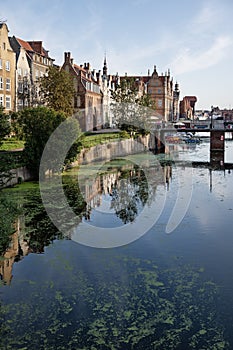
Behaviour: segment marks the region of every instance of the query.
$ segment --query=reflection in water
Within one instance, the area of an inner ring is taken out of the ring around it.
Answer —
[[[23,210],[23,214],[18,219],[17,231],[12,235],[12,244],[5,253],[5,259],[0,261],[0,271],[6,284],[1,290],[0,321],[2,325],[0,333],[0,348],[13,350],[22,349],[32,350],[37,349],[83,349],[149,350],[232,349],[231,329],[233,325],[231,311],[229,306],[232,300],[232,288],[230,266],[232,266],[232,236],[230,227],[232,226],[232,195],[228,189],[233,183],[232,174],[216,171],[212,171],[213,183],[212,193],[209,192],[209,170],[201,167],[194,169],[194,191],[190,209],[183,222],[172,235],[165,235],[165,226],[175,200],[178,180],[185,167],[184,162],[181,167],[166,156],[159,155],[159,164],[148,170],[154,196],[159,196],[159,189],[168,192],[168,201],[160,220],[143,238],[130,245],[115,249],[95,249],[77,244],[57,231],[47,216],[40,199],[39,188],[25,184],[9,192]],[[98,215],[116,217],[121,223],[130,222],[139,214],[149,196],[147,183],[144,170],[130,162],[110,162],[100,169],[97,176],[83,175],[79,180],[75,172],[63,176],[63,186],[69,203],[81,222],[83,220],[94,221]],[[65,223],[68,231],[75,223]],[[62,208],[57,204],[62,223]],[[12,273],[12,267],[15,260],[20,262],[15,265]],[[132,199],[129,206],[126,194]],[[224,299],[222,293],[228,293],[228,298]],[[221,288],[217,288],[216,281],[221,284]],[[221,221],[222,214],[227,222]]]
[[[112,166],[111,162],[105,165],[106,170],[102,172],[100,169],[98,176],[91,179],[89,176],[85,179],[82,180],[82,189],[87,206],[87,209],[85,215],[85,219],[90,220],[94,218],[91,214],[92,208],[102,212],[114,214],[121,219],[124,224],[131,222],[135,219],[147,200],[148,196],[147,180],[143,171],[137,165],[129,163],[118,167],[115,161]]]
[[[99,211],[100,214],[108,213],[119,218],[122,224],[132,222],[140,212],[148,198],[148,191],[147,180],[143,170],[139,166],[127,161],[120,161],[108,162],[103,169],[99,171],[98,176],[90,177],[89,173],[80,180],[80,185],[76,174],[63,176],[63,187],[69,204],[81,222],[81,220],[91,221],[95,225],[95,213]],[[17,202],[23,214],[18,217],[15,233],[11,237],[11,242],[7,250],[2,254],[3,258],[0,262],[0,275],[5,284],[9,284],[12,277],[12,273],[13,263],[20,260],[29,253],[43,253],[45,247],[56,239],[63,239],[63,236],[51,222],[45,210],[40,197],[39,187],[33,183],[31,189],[29,184],[26,183],[18,186],[10,192],[14,201]],[[153,195],[156,195],[156,189],[159,184],[168,186],[171,175],[171,163],[166,165],[162,162],[162,168],[160,165],[151,169],[149,174],[154,180]],[[60,217],[61,223],[63,218],[63,208],[58,206],[54,208],[60,212]],[[65,223],[68,232],[74,223]],[[119,225],[119,222],[115,223],[112,219],[108,223],[111,225]],[[108,205],[106,208],[106,199],[107,198]],[[70,238],[69,233],[65,238]],[[53,193],[56,194],[56,188]],[[162,169],[162,177],[160,174]]]

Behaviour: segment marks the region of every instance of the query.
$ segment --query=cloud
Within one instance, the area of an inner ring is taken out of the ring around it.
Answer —
[[[220,36],[214,41],[213,45],[208,48],[204,51],[200,52],[194,52],[190,49],[182,49],[182,53],[177,55],[173,62],[169,64],[171,68],[175,74],[181,74],[189,72],[201,70],[213,66],[217,64],[226,58],[233,43],[232,39],[228,36]]]
[[[192,23],[193,26],[197,28],[200,28],[200,25],[203,29],[203,26],[208,26],[213,25],[213,24],[217,19],[219,15],[219,12],[218,7],[217,9],[215,5],[213,8],[213,3],[211,6],[208,2],[206,3],[205,3],[201,10],[193,20]]]

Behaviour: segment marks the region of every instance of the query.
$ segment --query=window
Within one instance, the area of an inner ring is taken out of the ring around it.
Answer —
[[[39,71],[37,70],[36,69],[35,74],[36,78],[40,77],[39,76]]]
[[[161,94],[161,89],[158,89],[157,92],[159,94]]]
[[[22,75],[22,69],[20,68],[18,68],[18,75]]]
[[[18,93],[23,93],[23,84],[24,83],[20,82],[18,84]]]
[[[162,99],[158,99],[157,103],[158,105],[158,107],[162,107]]]
[[[3,95],[0,95],[0,106],[3,106]]]
[[[0,69],[2,69],[2,59],[0,57]]]
[[[10,62],[8,61],[6,61],[6,70],[9,71],[10,71]]]
[[[0,90],[3,90],[3,79],[4,78],[0,77]]]
[[[6,78],[6,90],[9,91],[11,90],[11,80],[8,78]]]
[[[3,46],[4,51],[6,48],[6,43],[4,41]]]
[[[11,97],[10,96],[6,96],[6,109],[11,109]]]
[[[24,76],[27,76],[28,74],[28,70],[26,68],[24,71]]]

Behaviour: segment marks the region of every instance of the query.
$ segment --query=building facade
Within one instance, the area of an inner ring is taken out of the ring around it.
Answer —
[[[16,57],[15,53],[11,47],[8,35],[9,31],[6,23],[0,23],[0,105],[3,106],[6,112],[10,112],[15,110],[15,67]]]
[[[106,57],[104,59],[104,63],[102,73],[102,75],[100,75],[100,83],[101,91],[103,96],[102,100],[103,116],[103,124],[104,128],[113,127],[115,127],[115,120],[113,111],[111,107],[114,102],[112,99],[112,91],[115,91],[116,87],[119,83],[119,78],[118,74],[114,75],[109,75],[108,73]]]
[[[48,55],[49,51],[45,50],[43,46],[42,41],[25,41],[14,36],[9,40],[13,49],[16,54],[16,65],[15,69],[16,73],[16,110],[22,109],[28,106],[36,106],[40,104],[39,87],[39,78],[43,77],[46,73],[48,68],[54,64],[54,60]]]
[[[164,74],[159,75],[156,69],[156,66],[154,66],[154,70],[151,75],[148,69],[148,76],[130,76],[126,75],[119,78],[122,79],[133,79],[135,82],[135,86],[137,89],[139,97],[146,93],[149,95],[154,102],[156,115],[161,117],[162,120],[166,122],[176,120],[179,113],[179,97],[180,93],[178,84],[176,82],[174,90],[173,83],[173,79],[170,75],[170,70]]]
[[[91,71],[90,63],[85,63],[84,65],[80,65],[74,64],[73,59],[70,52],[64,52],[64,62],[61,68],[68,72],[72,76],[75,92],[73,101],[73,105],[74,111],[78,118],[82,131],[88,131],[100,129],[103,127],[103,118],[102,101],[103,95],[100,88],[100,72]]]
[[[180,116],[181,118],[190,119],[194,119],[195,111],[195,104],[197,101],[197,100],[196,96],[185,96],[181,102],[180,100]]]

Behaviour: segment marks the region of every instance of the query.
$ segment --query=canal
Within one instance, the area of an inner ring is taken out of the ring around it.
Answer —
[[[57,188],[49,182],[41,200],[39,184],[27,183],[3,191],[5,195],[15,202],[21,210],[11,244],[0,260],[1,283],[0,292],[0,349],[76,349],[85,350],[113,349],[120,350],[137,349],[150,350],[233,349],[233,233],[233,169],[214,170],[207,166],[191,167],[194,161],[209,162],[209,141],[207,137],[198,145],[168,145],[166,154],[140,154],[106,162],[89,164],[66,172],[62,179],[64,194],[74,215],[67,220],[67,205],[60,201]],[[226,141],[225,162],[233,163],[233,140]]]

